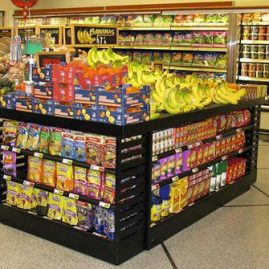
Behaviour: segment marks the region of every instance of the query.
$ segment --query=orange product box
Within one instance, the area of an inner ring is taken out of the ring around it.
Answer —
[[[221,140],[219,140],[215,142],[215,153],[216,157],[219,157],[221,154]]]

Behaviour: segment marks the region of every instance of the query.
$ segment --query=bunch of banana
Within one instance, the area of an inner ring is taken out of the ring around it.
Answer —
[[[88,31],[87,30],[81,31],[83,30],[79,30],[77,33],[77,37],[78,41],[82,44],[92,44],[95,40],[95,38],[91,37]]]

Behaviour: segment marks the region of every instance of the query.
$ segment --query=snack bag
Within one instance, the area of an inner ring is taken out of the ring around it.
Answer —
[[[49,154],[50,154],[54,156],[61,156],[62,138],[62,129],[56,128],[51,128],[50,131],[50,137]]]
[[[94,231],[99,234],[104,234],[104,228],[106,216],[105,212],[106,210],[104,208],[97,206],[95,208],[94,220],[93,224],[94,228]]]
[[[79,201],[77,201],[77,208],[78,222],[77,226],[83,229],[88,230],[89,230],[93,227],[94,211],[91,204],[86,203]]]
[[[64,164],[57,162],[57,186],[56,184],[57,189],[65,191],[69,191],[73,190],[74,186],[73,177],[73,169],[72,165]]]
[[[104,201],[105,201],[111,204],[114,203],[115,199],[115,191],[116,179],[115,175],[106,173],[105,175],[105,179],[104,190],[103,197]]]
[[[29,156],[28,159],[28,173],[27,178],[30,182],[31,181],[38,183],[42,183],[42,176],[41,178],[42,172],[42,159],[35,157]]]
[[[74,159],[75,157],[75,152],[74,147],[75,149],[74,134],[71,132],[63,132],[62,137],[62,157],[68,158],[70,159]]]
[[[86,162],[86,145],[85,138],[83,133],[76,133],[75,136],[75,160],[83,162]]]
[[[16,153],[9,151],[3,151],[3,171],[5,175],[7,175],[11,176],[16,177],[17,168],[16,167]]]
[[[87,188],[88,184],[87,179],[87,169],[82,167],[77,167],[76,165],[74,168],[74,192],[79,194],[82,195],[87,195]]]
[[[112,137],[105,137],[105,142],[103,160],[102,165],[107,168],[115,168],[116,163],[116,138]]]
[[[56,163],[54,161],[48,160],[44,159],[46,160],[43,160],[43,165],[42,178],[43,184],[51,187],[55,188],[56,184]]]
[[[28,133],[29,135],[28,129],[29,127],[27,123],[21,122],[19,124],[18,132],[17,136],[16,147],[23,149],[25,149],[27,145]]]
[[[18,197],[17,206],[18,207],[22,209],[29,210],[31,209],[32,202],[31,204],[33,189],[33,187],[26,185],[22,184],[23,185],[20,185],[19,193]]]
[[[56,194],[50,193],[49,192],[48,207],[48,211],[47,216],[50,218],[57,220],[61,220],[61,219],[63,215],[64,197],[61,196]]]
[[[48,199],[49,195],[48,192],[42,190],[36,189],[37,201],[37,206],[36,210],[38,215],[45,216],[48,214]]]
[[[38,204],[38,191],[37,189],[33,189],[31,197],[31,210],[36,209]]]
[[[88,170],[87,178],[88,182],[88,190],[87,192],[89,197],[93,198],[94,199],[100,199],[100,198],[102,195],[103,176],[103,173],[93,170]]]
[[[7,181],[7,193],[6,200],[7,204],[15,206],[17,205],[19,192],[19,184],[11,181]]]
[[[45,126],[43,126],[41,127],[40,136],[39,151],[46,154],[49,152],[50,135],[50,128]]]
[[[31,124],[30,126],[28,139],[27,142],[26,148],[31,151],[37,151],[39,147],[39,143],[40,131],[41,127],[39,125],[35,124]]]
[[[77,210],[76,205],[76,200],[65,197],[63,198],[64,200],[63,211],[62,220],[63,222],[73,226],[76,226],[78,222]]]
[[[17,134],[18,122],[14,121],[4,121],[3,126],[3,144],[6,145],[14,147],[16,146],[16,136]]]
[[[115,212],[113,210],[109,209],[107,210],[105,210],[105,218],[104,233],[109,239],[114,240],[115,240]]]
[[[87,135],[86,136],[86,151],[87,163],[95,165],[99,165],[102,161],[102,150],[103,138],[104,137],[95,135],[89,134]]]

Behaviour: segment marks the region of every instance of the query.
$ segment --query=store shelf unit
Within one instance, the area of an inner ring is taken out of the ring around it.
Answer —
[[[114,207],[115,213],[115,241],[83,231],[71,226],[37,215],[31,212],[8,206],[3,199],[0,205],[0,222],[57,243],[115,264],[119,264],[134,256],[145,249],[149,249],[222,205],[247,190],[252,182],[256,180],[257,153],[258,137],[256,131],[259,124],[260,105],[265,103],[265,98],[255,100],[243,101],[236,105],[213,106],[204,110],[173,116],[164,115],[159,119],[151,121],[128,125],[124,127],[91,122],[83,122],[74,120],[43,115],[36,115],[31,113],[0,109],[0,117],[5,119],[22,120],[49,126],[54,126],[116,137],[116,166],[115,170],[116,180],[116,194]],[[248,144],[244,151],[234,153],[243,154],[249,158],[248,174],[238,182],[219,191],[199,201],[194,205],[186,209],[180,214],[171,217],[164,222],[159,224],[154,227],[150,228],[150,200],[152,188],[151,176],[152,166],[152,135],[154,131],[185,125],[189,123],[201,121],[216,115],[239,110],[249,108],[253,116],[250,127],[246,128]],[[7,178],[2,175],[1,180],[2,188],[1,197],[5,196],[5,188],[4,183]],[[68,192],[63,194],[69,196]]]

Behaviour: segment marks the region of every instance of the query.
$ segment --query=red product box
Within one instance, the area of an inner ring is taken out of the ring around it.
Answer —
[[[221,155],[221,140],[219,140],[215,142],[215,156],[218,157]]]
[[[203,149],[203,162],[206,163],[209,161],[209,153],[210,143],[207,143],[202,145]]]
[[[216,158],[217,157],[216,150],[216,142],[211,142],[213,143],[209,143],[209,161],[210,161]]]
[[[53,85],[54,92],[53,93],[53,97],[55,101],[59,102],[63,102],[70,103],[74,101],[74,85],[72,84],[64,84],[56,82],[54,82]]]
[[[220,156],[225,155],[227,152],[227,140],[228,139],[225,138],[221,139],[220,154]]]
[[[198,147],[197,148],[197,164],[196,162],[197,166],[198,166],[206,162],[205,161],[203,158],[203,151],[204,147],[202,146]]]
[[[190,162],[190,168],[193,168],[197,166],[197,148],[194,148],[190,150],[190,154],[189,158]]]

